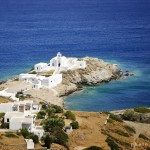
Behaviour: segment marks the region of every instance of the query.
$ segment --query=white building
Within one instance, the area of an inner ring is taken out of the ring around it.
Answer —
[[[9,93],[8,94],[7,89],[3,89],[5,90],[0,91],[0,96],[8,97],[9,98],[15,101],[19,101],[19,98],[16,98],[16,94],[14,93]]]
[[[40,111],[40,105],[34,102],[32,101],[34,100],[25,100],[23,101],[13,102],[5,103],[1,103],[0,106],[0,112],[5,112],[3,113],[10,112],[22,112],[27,114],[31,112],[32,113],[36,113]]]
[[[51,70],[55,70],[55,73],[59,73],[59,71],[66,71],[70,69],[74,69],[83,68],[83,70],[86,66],[86,62],[84,61],[80,61],[76,58],[68,58],[64,56],[62,56],[62,55],[59,51],[56,56],[51,59],[49,64],[45,63],[41,63],[35,64],[34,69],[37,72],[45,72]]]
[[[66,71],[70,69],[70,70],[74,69],[83,68],[83,70],[86,66],[86,62],[84,61],[80,61],[76,58],[68,58],[64,56],[61,56],[63,55],[59,52],[58,52],[56,57],[52,58],[50,61],[50,67],[54,69],[55,70],[59,68],[60,71]]]
[[[35,64],[34,69],[37,73],[42,72],[47,72],[51,70],[54,71],[52,75],[48,77],[43,76],[35,74],[20,74],[19,76],[19,80],[25,81],[31,83],[33,88],[52,88],[56,86],[62,82],[62,74],[59,72],[64,71],[76,69],[80,69],[78,68],[84,69],[86,66],[86,62],[84,61],[80,61],[76,58],[67,58],[64,56],[59,52],[58,52],[56,57],[55,57],[51,59],[49,64],[45,63],[41,63]]]
[[[32,132],[38,136],[40,139],[43,135],[44,134],[44,130],[42,126],[33,126],[32,130],[31,128],[31,132]]]
[[[41,87],[46,88],[51,88],[56,86],[62,82],[62,74],[53,74],[53,75],[49,77],[41,76],[34,74],[20,74],[19,76],[19,80],[25,81],[31,83],[33,88],[43,88]]]
[[[35,102],[28,100],[24,100],[26,101],[22,101],[11,103],[4,103],[0,104],[0,112],[5,112],[4,118],[4,122],[7,123],[9,123],[9,129],[14,130],[18,130],[24,128],[28,129],[29,131],[34,133],[35,134],[40,138],[42,137],[44,133],[44,128],[43,130],[42,126],[35,126],[34,121],[35,123],[35,119],[36,113],[38,113],[40,111],[40,107],[37,103],[33,103]]]
[[[27,144],[27,149],[32,149],[33,150],[34,148],[34,143],[32,139],[25,139],[25,140]]]
[[[24,128],[28,129],[30,132],[33,127],[34,126],[33,121],[33,116],[29,115],[27,116],[23,115],[25,116],[15,116],[16,114],[13,116],[12,116],[8,123],[9,123],[9,129],[14,130],[18,130]],[[8,118],[7,114],[6,112],[6,115]]]
[[[31,114],[31,112],[27,114],[22,112],[7,112],[4,117],[4,121],[5,123],[9,123],[9,129],[14,130],[19,130],[23,128],[29,129],[27,130],[31,132],[32,132],[40,138],[43,136],[44,132],[44,130],[42,126],[35,126],[34,122],[35,120],[34,118],[35,114]]]
[[[48,71],[46,69],[48,66],[48,64],[46,63],[39,63],[34,66],[34,70],[37,72],[41,72]]]

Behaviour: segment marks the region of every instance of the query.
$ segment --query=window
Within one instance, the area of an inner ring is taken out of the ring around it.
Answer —
[[[7,118],[7,122],[9,122],[9,118]]]

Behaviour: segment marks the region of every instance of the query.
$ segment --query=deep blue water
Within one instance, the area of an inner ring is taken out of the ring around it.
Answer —
[[[12,0],[0,0],[0,80],[7,79],[30,69],[35,63],[43,61],[47,62],[59,51],[68,56],[80,57],[87,56],[98,57],[110,62],[119,64],[122,69],[133,71],[136,75],[125,80],[116,81],[96,87],[88,87],[82,92],[74,94],[65,99],[65,103],[66,107],[75,110],[82,110],[95,111],[120,109],[142,105],[146,106],[150,106],[150,26],[150,0],[68,0]]]

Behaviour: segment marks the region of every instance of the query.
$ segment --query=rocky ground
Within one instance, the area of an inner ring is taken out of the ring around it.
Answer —
[[[128,71],[124,72],[119,69],[117,65],[108,63],[101,60],[97,58],[87,57],[81,59],[85,61],[86,61],[87,67],[84,69],[82,69],[70,70],[66,72],[62,72],[63,76],[63,83],[55,88],[57,91],[59,96],[64,96],[79,90],[81,90],[84,85],[89,85],[89,86],[93,85],[97,85],[106,82],[110,82],[111,80],[115,80],[124,78],[130,76],[134,75]]]
[[[87,67],[84,69],[79,69],[69,70],[65,72],[61,72],[63,76],[63,80],[61,84],[60,83],[57,87],[50,89],[41,88],[39,89],[32,89],[32,85],[28,83],[26,83],[22,81],[18,81],[18,79],[17,78],[8,80],[0,83],[0,90],[7,89],[7,92],[13,93],[17,93],[17,91],[19,91],[23,90],[25,94],[30,94],[32,95],[32,99],[39,101],[43,101],[54,104],[58,105],[63,106],[63,101],[62,96],[66,96],[76,91],[83,89],[84,84],[85,85],[90,85],[88,86],[97,85],[105,82],[109,82],[112,80],[117,80],[130,76],[134,75],[128,71],[124,72],[119,69],[117,65],[106,62],[97,58],[87,57],[83,57],[85,58],[79,59],[86,61]]]

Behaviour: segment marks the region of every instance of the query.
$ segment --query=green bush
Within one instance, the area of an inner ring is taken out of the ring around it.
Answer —
[[[142,134],[141,135],[140,133],[139,138],[141,138],[145,140],[149,140],[149,138]]]
[[[1,128],[5,129],[9,129],[9,123],[5,123],[4,120],[3,120],[1,124]]]
[[[4,118],[1,122],[1,128],[5,129],[9,129],[9,123],[8,122],[4,122]]]
[[[54,115],[55,117],[55,109],[51,107],[50,107],[46,109],[46,111],[48,115],[49,119],[50,118],[54,117],[55,119]]]
[[[54,143],[56,143],[62,145],[67,146],[68,140],[69,139],[68,136],[61,128],[58,127],[54,129],[53,135],[55,138],[54,139]]]
[[[25,139],[28,135],[29,137],[29,132],[26,128],[22,128],[20,131],[21,134]]]
[[[36,71],[32,71],[30,72],[28,73],[30,74],[36,74]]]
[[[67,119],[70,119],[74,121],[76,120],[75,115],[70,111],[66,111],[64,115],[65,115]]]
[[[124,142],[120,140],[115,138],[107,133],[105,134],[110,137],[107,137],[112,140],[117,144],[117,143],[123,146],[127,147],[131,147],[131,144],[126,142]],[[107,143],[108,143],[108,142],[107,141]],[[120,150],[120,147],[119,148]]]
[[[114,121],[114,120],[110,118],[106,121],[109,123],[113,123]]]
[[[55,109],[55,113],[63,113],[63,109],[59,106],[55,105],[51,105],[51,107]]]
[[[79,127],[79,123],[77,121],[73,121],[73,122],[69,124],[71,125],[73,129],[78,129]]]
[[[32,139],[34,143],[38,143],[39,141],[39,140],[38,136],[33,133],[29,133],[29,136],[28,134],[27,139]]]
[[[45,120],[43,123],[44,128],[46,131],[50,131],[50,132],[54,131],[54,128],[58,127],[62,129],[63,128],[65,124],[63,119],[61,118],[52,118]]]
[[[10,137],[14,138],[18,138],[18,136],[11,132],[6,132],[5,135],[7,137],[12,138]]]
[[[118,133],[116,134],[127,137],[131,136],[127,133],[121,130],[115,130],[115,133]]]
[[[23,137],[28,139],[32,139],[34,143],[38,143],[39,141],[39,140],[38,136],[33,133],[29,132],[26,128],[22,128],[20,131],[20,133]]]
[[[16,134],[19,136],[22,134],[17,130]]]
[[[104,150],[100,147],[95,146],[91,146],[89,147],[82,150]]]
[[[140,115],[132,110],[128,109],[130,110],[126,110],[122,116],[122,117],[124,120],[135,121],[140,121]]]
[[[134,128],[127,125],[124,126],[124,127],[126,131],[133,133],[137,133],[136,132]]]
[[[39,111],[37,114],[36,118],[39,119],[44,119],[46,114],[46,112],[44,111]]]
[[[6,113],[0,113],[0,118],[3,118],[5,114]]]
[[[120,149],[118,145],[114,142],[114,140],[109,137],[107,137],[106,141],[108,145],[111,149],[112,150],[119,150]]]
[[[111,113],[110,116],[110,118],[114,120],[119,122],[123,122],[121,118],[118,116]]]
[[[147,108],[143,106],[139,107],[134,108],[134,111],[140,113],[150,113],[150,109]]]
[[[46,145],[47,149],[49,149],[51,144],[52,144],[52,141],[49,135],[45,135],[47,136],[44,138],[45,147]]]

